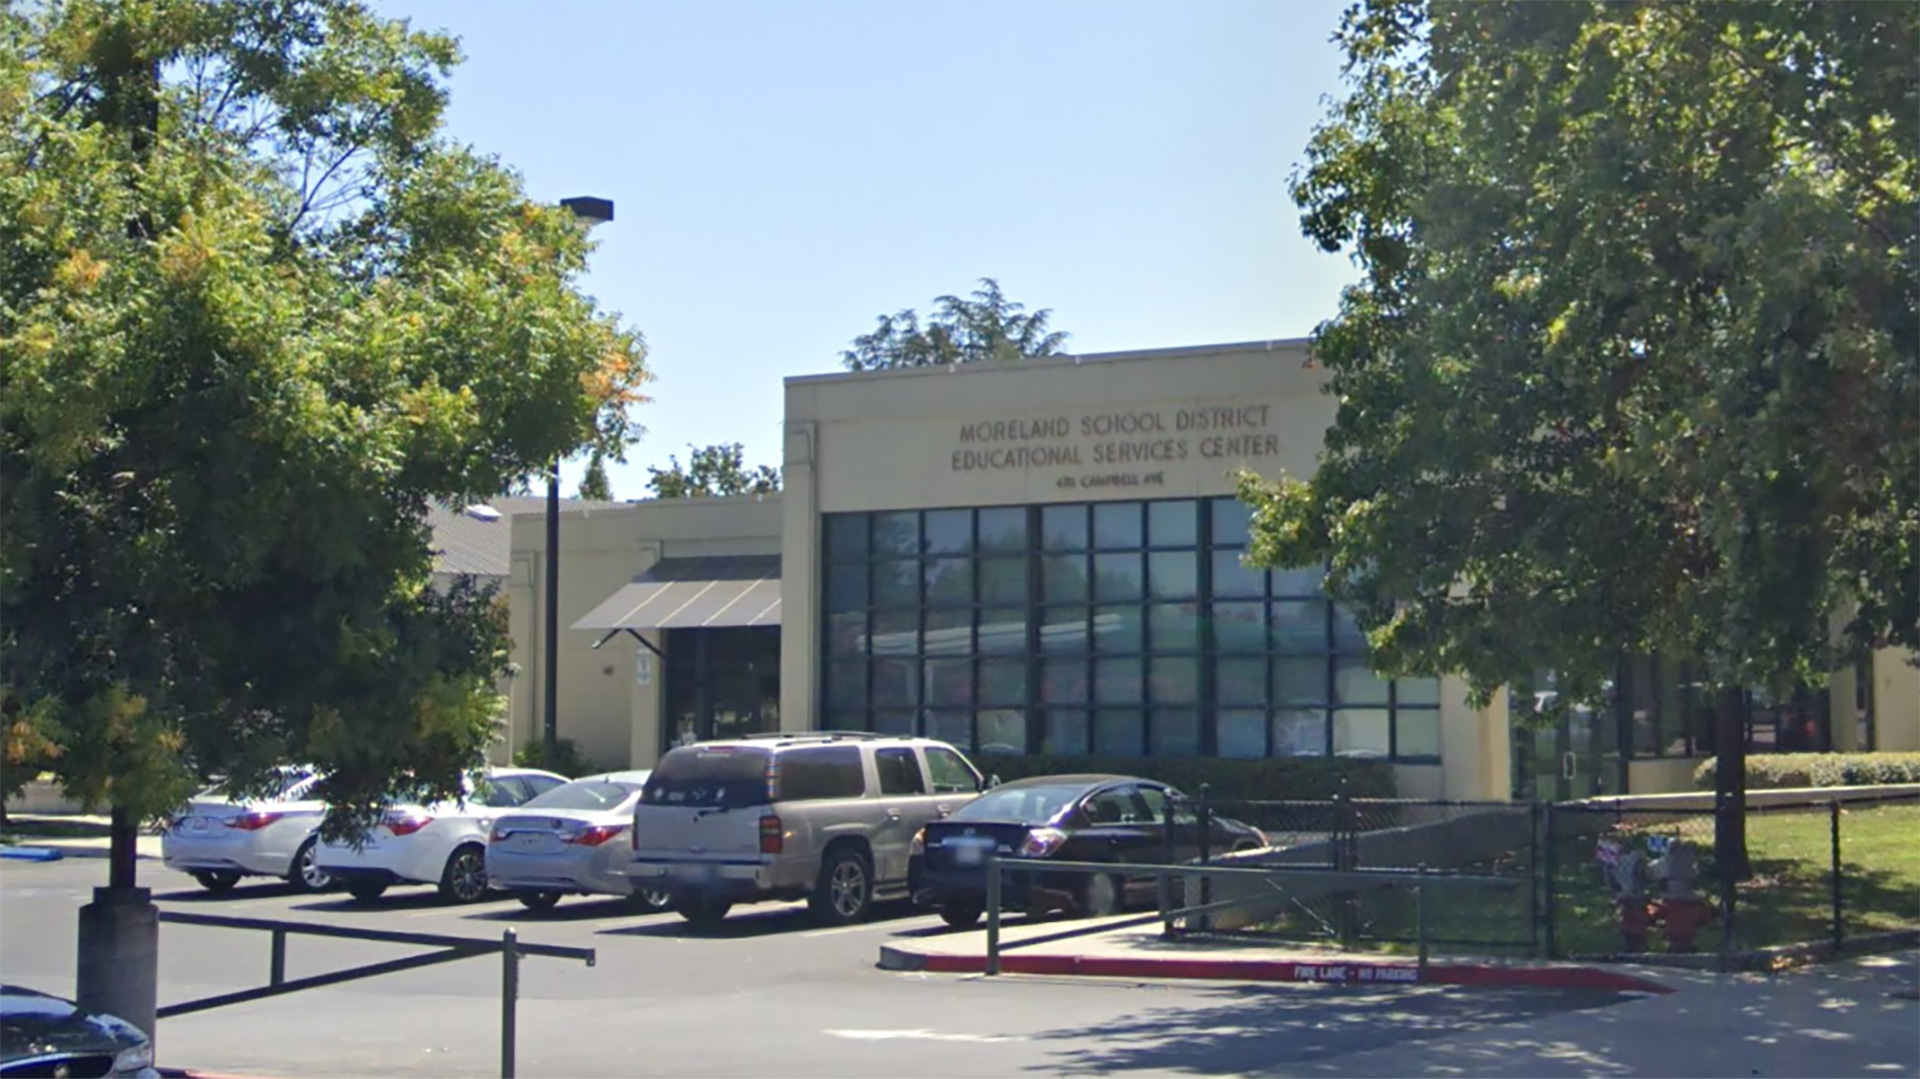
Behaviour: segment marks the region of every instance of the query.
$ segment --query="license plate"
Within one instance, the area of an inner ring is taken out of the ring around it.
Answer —
[[[514,848],[519,850],[532,851],[542,848],[547,845],[544,837],[536,835],[519,835],[514,838]]]
[[[702,865],[690,865],[679,868],[675,875],[686,882],[702,882],[707,880],[711,874],[710,867]]]
[[[956,864],[968,866],[979,865],[984,861],[984,848],[976,845],[963,845],[955,848],[954,852]]]

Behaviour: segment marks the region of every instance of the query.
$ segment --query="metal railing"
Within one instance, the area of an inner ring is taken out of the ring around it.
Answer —
[[[514,928],[504,930],[499,940],[377,930],[161,910],[159,921],[177,924],[259,931],[271,933],[268,984],[261,986],[160,1007],[155,1016],[161,1019],[460,960],[498,954],[502,958],[501,1077],[511,1079],[515,1076],[520,959],[531,956],[581,960],[590,968],[597,962],[595,949],[521,943]],[[434,952],[348,968],[290,980],[286,976],[287,939],[291,934],[438,948]]]
[[[987,850],[985,861],[986,893],[986,975],[999,975],[1003,950],[1161,922],[1169,933],[1175,920],[1241,907],[1274,902],[1273,892],[1213,901],[1205,885],[1215,878],[1262,879],[1283,895],[1282,881],[1323,884],[1352,889],[1409,888],[1414,895],[1418,970],[1424,975],[1429,963],[1426,890],[1431,887],[1522,888],[1528,882],[1511,877],[1432,872],[1422,865],[1412,870],[1332,869],[1297,866],[1226,867],[1215,864],[1158,864],[1060,861],[1001,857],[996,850]],[[1036,875],[1052,874],[1156,876],[1159,907],[1154,913],[1118,922],[1107,921],[1005,944],[1001,940],[1004,880],[1010,864],[1015,871]],[[1200,877],[1202,885],[1200,903],[1172,907],[1170,882],[1173,877]]]

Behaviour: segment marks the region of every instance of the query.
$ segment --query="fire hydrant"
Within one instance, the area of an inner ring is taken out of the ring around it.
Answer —
[[[1686,953],[1694,950],[1696,935],[1715,918],[1714,908],[1695,892],[1693,882],[1697,869],[1697,859],[1692,847],[1683,841],[1673,841],[1652,865],[1649,874],[1656,888],[1655,915],[1665,934],[1669,953]]]
[[[1655,916],[1655,909],[1648,899],[1646,860],[1642,852],[1630,849],[1613,840],[1601,840],[1596,853],[1617,908],[1623,953],[1635,953],[1647,950],[1648,935]]]

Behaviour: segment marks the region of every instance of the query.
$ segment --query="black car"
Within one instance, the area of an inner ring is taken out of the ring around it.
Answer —
[[[70,1001],[14,985],[0,985],[0,1079],[25,1079],[29,1077],[63,1077],[69,1079],[88,1077],[153,1077],[151,1040],[142,1030],[116,1017],[85,1012]]]
[[[991,848],[999,859],[1035,864],[1047,860],[1167,865],[1170,853],[1165,828],[1167,801],[1180,793],[1160,782],[1119,775],[1067,775],[1030,778],[994,787],[946,819],[929,824],[914,841],[920,867],[913,898],[918,905],[935,908],[952,927],[975,924],[985,907],[985,854]],[[1008,870],[1002,881],[1002,908],[1036,915],[1064,910],[1091,916],[1105,915],[1153,897],[1157,879],[1150,873],[1099,874]],[[1212,820],[1208,852],[1223,853],[1267,846],[1266,838],[1252,826],[1216,816]],[[1200,828],[1196,812],[1176,803],[1170,860],[1176,864],[1194,861],[1201,855]]]

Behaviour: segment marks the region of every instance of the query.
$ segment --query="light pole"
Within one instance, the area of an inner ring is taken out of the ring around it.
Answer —
[[[558,746],[557,706],[558,695],[559,620],[558,616],[560,551],[559,534],[560,512],[560,459],[557,455],[549,472],[546,509],[545,646],[543,709],[543,758],[547,767],[552,768],[557,760]],[[612,200],[587,196],[562,199],[561,204],[589,227],[613,221],[614,211]]]

